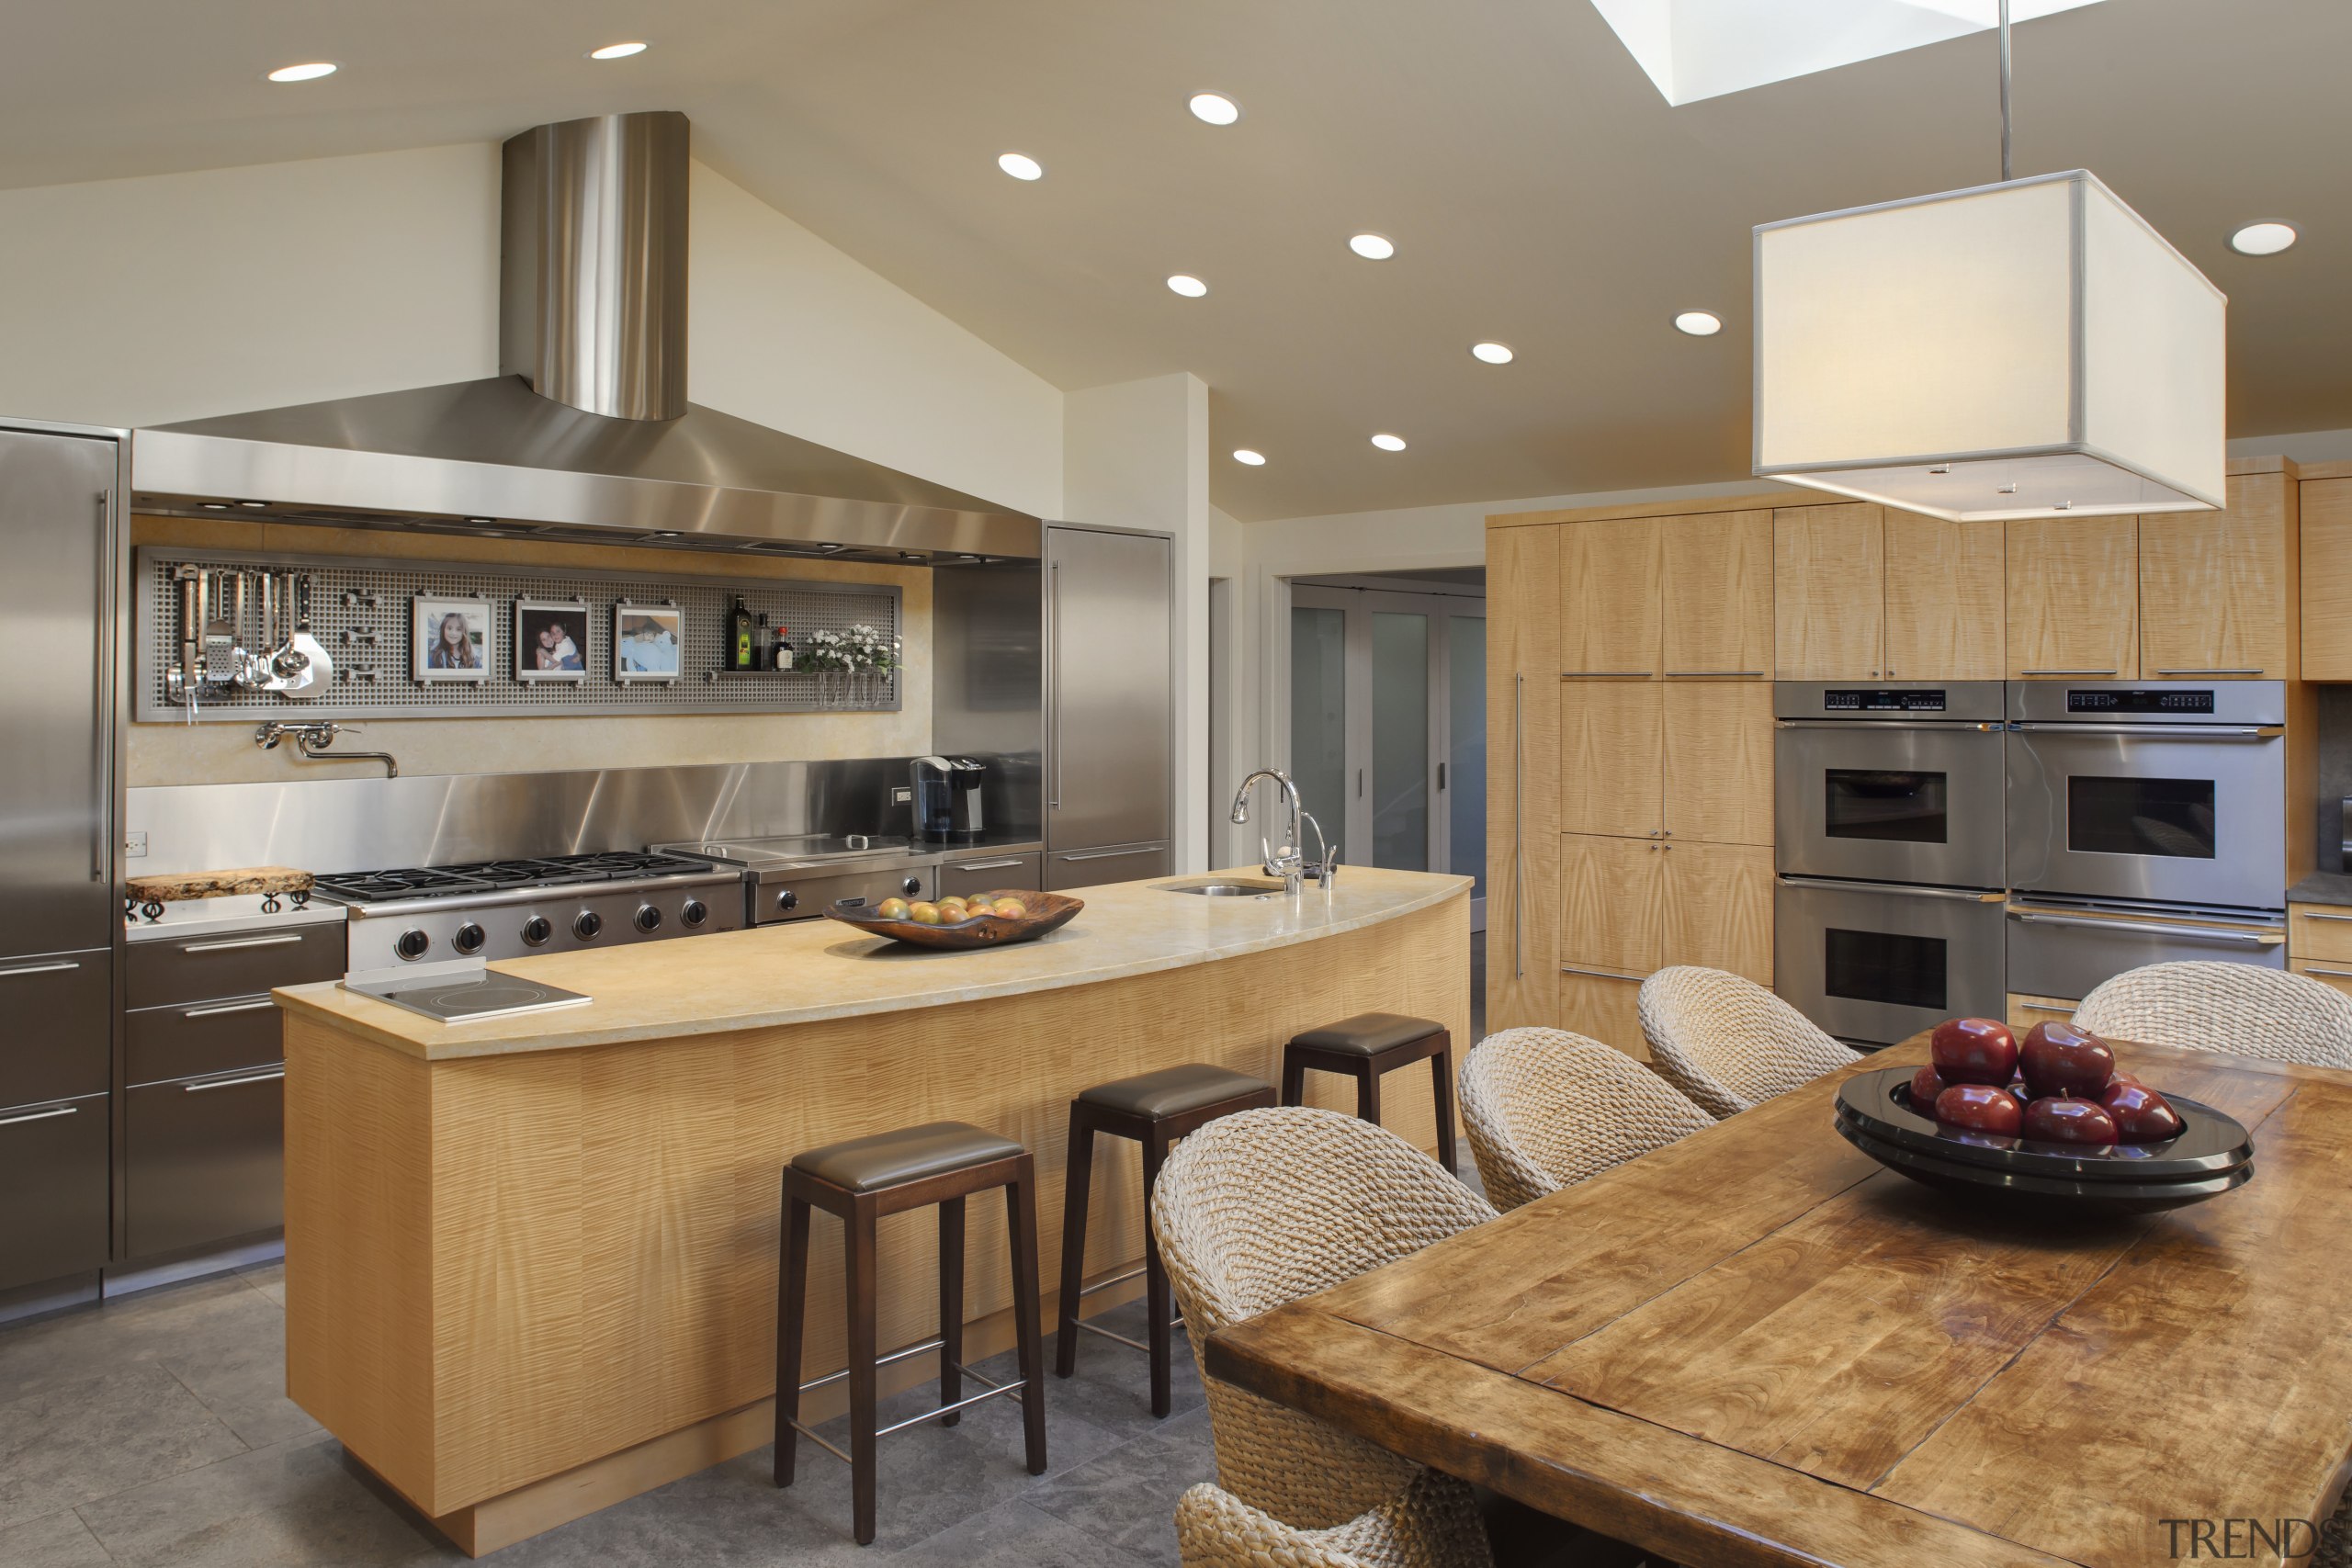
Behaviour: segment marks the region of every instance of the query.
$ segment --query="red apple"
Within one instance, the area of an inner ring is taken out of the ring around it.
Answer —
[[[1910,1106],[1921,1114],[1930,1114],[1937,1099],[1949,1085],[1932,1066],[1923,1066],[1915,1073],[1907,1084]]]
[[[1934,1102],[1934,1119],[1943,1125],[1984,1134],[2017,1135],[2023,1121],[2023,1113],[2016,1099],[2005,1089],[1984,1084],[1955,1084],[1943,1090]]]
[[[2114,1074],[2115,1061],[2112,1050],[2102,1040],[2068,1023],[2045,1021],[2035,1025],[2029,1032],[2020,1053],[2021,1074],[2036,1097],[2098,1098]]]
[[[2100,1102],[2113,1120],[2121,1142],[2136,1144],[2160,1142],[2178,1135],[2185,1129],[2182,1118],[2161,1095],[2134,1080],[2126,1082],[2120,1076],[2103,1093]]]
[[[2106,1108],[2095,1100],[2061,1096],[2035,1100],[2023,1111],[2023,1136],[2035,1141],[2092,1145],[2114,1145],[2120,1141],[2116,1122]]]
[[[1935,1071],[1950,1084],[1972,1083],[1998,1087],[2008,1083],[2018,1062],[2018,1046],[2013,1032],[2000,1021],[1978,1018],[1958,1018],[1938,1024],[1931,1037],[1930,1054]]]

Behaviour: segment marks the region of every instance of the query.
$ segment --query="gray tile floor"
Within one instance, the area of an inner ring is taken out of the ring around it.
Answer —
[[[0,1330],[0,1566],[24,1568],[119,1564],[213,1568],[370,1568],[464,1562],[409,1509],[384,1495],[283,1393],[282,1266],[270,1265]],[[851,1542],[847,1469],[805,1444],[798,1483],[783,1493],[771,1486],[766,1447],[503,1551],[494,1560],[507,1568],[660,1564],[1174,1564],[1172,1507],[1184,1487],[1215,1475],[1207,1418],[1191,1359],[1179,1337],[1175,1411],[1165,1422],[1150,1416],[1143,1360],[1131,1350],[1088,1337],[1073,1380],[1047,1379],[1049,1472],[1033,1478],[1023,1468],[1018,1409],[1003,1399],[975,1407],[955,1429],[925,1424],[882,1442],[878,1540],[863,1551]],[[1109,1313],[1104,1324],[1140,1337],[1140,1303]],[[886,1404],[885,1422],[923,1407],[918,1390]],[[1009,1353],[979,1368],[1004,1382],[1013,1375]]]

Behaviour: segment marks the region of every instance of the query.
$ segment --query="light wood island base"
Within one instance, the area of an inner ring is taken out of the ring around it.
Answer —
[[[1025,949],[904,958],[820,922],[502,965],[597,996],[590,1009],[452,1030],[325,986],[279,993],[287,1013],[288,1392],[359,1461],[471,1554],[495,1550],[771,1440],[779,1171],[800,1148],[932,1120],[965,1120],[1021,1140],[1037,1155],[1045,1313],[1054,1313],[1068,1101],[1088,1085],[1186,1061],[1216,1062],[1275,1081],[1283,1043],[1299,1031],[1368,1010],[1427,1016],[1469,1045],[1468,879],[1349,868],[1329,903],[1197,899],[1141,884],[1081,891],[1090,907],[1068,930]],[[936,1304],[933,1219],[922,1213],[883,1222],[879,1342],[886,1348],[929,1337]],[[1109,1139],[1098,1155],[1086,1276],[1100,1280],[1140,1260],[1140,1165],[1131,1147]],[[1012,1344],[1011,1292],[1000,1205],[976,1205],[968,1221],[967,1358],[977,1360]],[[840,1229],[820,1220],[813,1232],[805,1380],[843,1365]],[[1387,1125],[1426,1149],[1436,1141],[1426,1074],[1398,1074],[1384,1097]],[[823,991],[826,1011],[884,969],[899,978],[865,1010],[792,1021],[788,991]],[[661,1033],[639,1026],[646,1016],[674,1018],[694,987],[706,988],[704,1016]],[[884,1368],[886,1392],[929,1380],[935,1357]],[[1310,1100],[1353,1109],[1339,1078],[1310,1082]],[[804,1402],[815,1420],[838,1413],[838,1383]],[[1089,1297],[1090,1313],[1131,1298],[1140,1282]],[[997,978],[1018,965],[1039,987],[1004,993]]]

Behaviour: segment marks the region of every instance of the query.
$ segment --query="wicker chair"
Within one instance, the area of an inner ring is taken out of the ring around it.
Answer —
[[[1478,1043],[1462,1063],[1460,1103],[1474,1156],[1487,1196],[1507,1211],[1714,1124],[1715,1120],[1624,1053],[1574,1033],[1536,1026],[1501,1031]]]
[[[2324,1067],[2352,1068],[2352,999],[2305,976],[2244,964],[2211,962],[2177,962],[2148,965],[2116,976],[2099,985],[2079,1004],[2074,1021],[2084,1030],[2129,1041],[2224,1052]]]
[[[1162,1168],[1150,1205],[1153,1228],[1198,1359],[1204,1340],[1215,1330],[1344,1281],[1495,1216],[1495,1210],[1419,1151],[1375,1123],[1326,1110],[1283,1107],[1246,1111],[1218,1120],[1184,1138]],[[1467,1488],[1351,1435],[1205,1375],[1219,1481],[1243,1502],[1299,1529],[1329,1530],[1389,1504],[1419,1483],[1419,1507],[1448,1518],[1474,1507]],[[1486,1540],[1475,1529],[1440,1551],[1371,1561],[1470,1567],[1489,1562]]]
[[[1786,1092],[1857,1059],[1860,1054],[1837,1043],[1773,993],[1738,976],[1707,968],[1676,965],[1657,971],[1641,985],[1638,998],[1639,1021],[1657,1071],[1699,1107],[1721,1120]]]
[[[1468,1489],[1433,1472],[1423,1471],[1392,1499],[1338,1528],[1305,1531],[1284,1524],[1213,1484],[1195,1484],[1182,1496],[1175,1516],[1180,1559],[1185,1568],[1430,1568],[1485,1560],[1479,1515]],[[1479,1542],[1476,1555],[1464,1552],[1462,1542]]]

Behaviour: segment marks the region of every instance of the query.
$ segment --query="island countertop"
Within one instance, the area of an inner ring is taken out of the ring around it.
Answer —
[[[1169,891],[1207,877],[1167,877],[1075,890],[1086,907],[1071,923],[1040,940],[1011,946],[957,952],[912,948],[820,919],[710,935],[501,962],[492,967],[590,995],[590,1005],[466,1024],[443,1024],[328,982],[280,989],[275,998],[288,1013],[310,1016],[356,1036],[428,1061],[539,1052],[771,1027],[1055,989],[1173,969],[1337,935],[1436,906],[1470,886],[1467,876],[1348,866],[1328,893],[1312,883],[1301,897],[1212,897]],[[1256,877],[1255,868],[1220,876]]]

